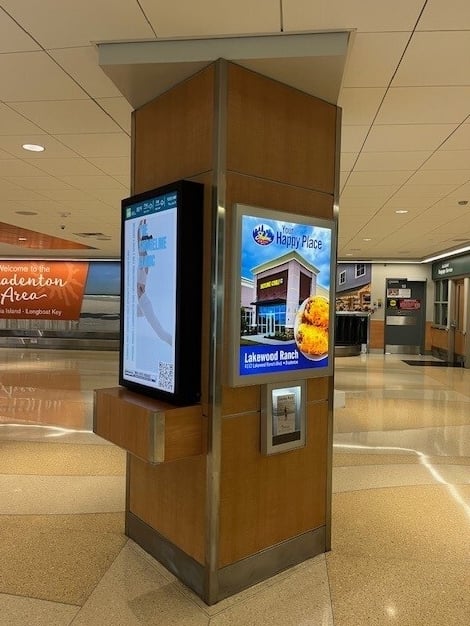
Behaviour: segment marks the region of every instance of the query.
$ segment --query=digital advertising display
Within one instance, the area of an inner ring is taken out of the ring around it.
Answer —
[[[120,384],[153,396],[180,403],[197,401],[200,391],[200,362],[202,259],[202,185],[183,180],[174,184],[147,192],[122,201],[122,261]],[[188,308],[182,301],[189,303],[190,319]]]
[[[236,204],[234,214],[235,249],[233,257],[235,304],[233,311],[232,334],[234,349],[231,372],[231,385],[236,386],[281,381],[296,374],[300,377],[326,376],[331,372],[334,347],[331,339],[334,316],[335,239],[335,225],[334,221]]]

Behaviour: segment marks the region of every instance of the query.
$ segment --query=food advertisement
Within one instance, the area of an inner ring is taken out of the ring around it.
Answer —
[[[284,374],[291,376],[293,372],[304,372],[306,376],[324,375],[331,364],[332,347],[330,343],[331,309],[332,292],[331,288],[333,223],[329,221],[238,205],[237,219],[239,232],[236,264],[240,294],[240,318],[235,332],[237,347],[234,384],[254,384],[268,381],[272,378],[281,380]]]

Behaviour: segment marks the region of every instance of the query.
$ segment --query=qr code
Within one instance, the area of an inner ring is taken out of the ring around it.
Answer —
[[[174,376],[174,369],[172,363],[164,362],[159,361],[158,366],[158,386],[163,390],[173,392]]]

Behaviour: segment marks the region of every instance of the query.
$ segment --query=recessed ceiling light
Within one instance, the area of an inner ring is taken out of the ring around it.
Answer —
[[[18,237],[18,241],[27,241],[27,238],[25,237]]]
[[[346,256],[352,256],[352,253],[346,253]]]
[[[396,214],[405,214],[409,212],[408,210],[400,209],[395,211]]]
[[[363,238],[363,241],[367,242],[372,240],[370,239],[372,238]]]
[[[33,211],[23,210],[19,210],[21,211],[16,211],[16,214],[21,215],[29,215],[27,216],[33,215],[37,215],[37,212]]]
[[[41,145],[35,144],[24,144],[23,143],[22,148],[28,151],[37,152],[41,152],[45,150],[45,147]]]

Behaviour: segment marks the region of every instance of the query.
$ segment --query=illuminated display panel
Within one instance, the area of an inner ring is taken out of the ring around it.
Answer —
[[[230,384],[234,386],[276,382],[299,377],[325,376],[331,373],[334,350],[332,335],[334,313],[335,222],[301,215],[236,204],[234,212],[233,290],[235,294],[231,326],[233,353],[231,365]]]
[[[122,200],[121,263],[121,334],[119,383],[136,391],[179,404],[192,403],[200,398],[202,252],[203,185],[188,181],[179,182]]]

